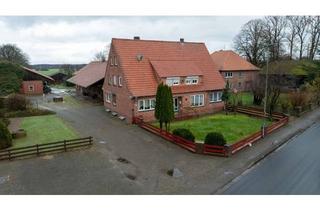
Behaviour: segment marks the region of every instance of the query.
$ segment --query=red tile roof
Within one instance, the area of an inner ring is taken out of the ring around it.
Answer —
[[[156,94],[156,90],[159,82],[156,76],[156,72],[159,74],[168,76],[172,74],[172,76],[189,73],[192,75],[199,74],[201,70],[203,77],[203,82],[197,85],[192,85],[176,88],[172,88],[173,93],[193,92],[211,90],[223,89],[225,84],[224,81],[213,62],[207,49],[204,43],[184,42],[163,41],[145,40],[119,39],[112,39],[112,45],[119,58],[120,64],[129,90],[133,96],[152,96]],[[168,69],[170,64],[179,68],[177,71]],[[188,64],[192,64],[187,69],[180,72],[181,66],[187,66]],[[142,55],[143,56],[142,60],[138,61],[137,56]],[[182,65],[182,61],[187,63]],[[152,65],[153,64],[156,70],[155,71]]]
[[[250,71],[255,70],[259,70],[259,68],[255,66],[233,51],[231,50],[222,50],[214,52],[211,55],[211,57],[216,65],[217,65],[220,71],[246,71],[244,70]]]
[[[69,82],[77,85],[86,88],[95,83],[103,79],[104,79],[106,70],[107,62],[98,62],[94,61],[96,62],[92,62],[80,69],[74,76],[67,80]]]
[[[40,73],[37,71],[33,69],[28,68],[23,66],[21,66],[23,70],[33,74],[35,74],[39,76],[44,78],[46,80],[54,81],[54,79],[52,77],[48,76],[45,75]]]
[[[152,65],[159,77],[163,78],[173,76],[193,76],[191,75],[198,76],[203,75],[203,74],[200,68],[192,61],[184,60],[186,61],[152,61],[154,60],[150,61]]]

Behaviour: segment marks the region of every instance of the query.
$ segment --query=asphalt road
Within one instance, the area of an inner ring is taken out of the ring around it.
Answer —
[[[224,194],[248,194],[252,195],[259,194],[265,194],[269,195],[276,194],[320,194],[320,123],[318,122],[288,143],[273,153],[267,158],[254,167],[245,172],[242,176],[238,177],[224,192]]]

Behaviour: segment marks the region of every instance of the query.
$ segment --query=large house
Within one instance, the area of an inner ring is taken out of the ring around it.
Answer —
[[[204,43],[186,42],[182,39],[179,41],[165,41],[141,40],[138,36],[133,39],[112,39],[105,78],[103,88],[105,109],[120,117],[126,118],[127,122],[132,122],[133,116],[141,116],[146,121],[154,121],[155,96],[158,84],[162,82],[170,86],[172,90],[174,102],[174,109],[176,117],[180,117],[205,114],[219,111],[223,109],[223,104],[221,97],[225,83],[213,61]]]
[[[239,91],[250,91],[252,86],[253,81],[257,78],[259,72],[259,68],[255,66],[243,58],[233,51],[229,50],[221,50],[212,53],[211,56],[212,59],[217,66],[221,74],[230,85],[232,89],[235,89]]]
[[[99,99],[103,100],[103,95],[102,88],[104,80],[107,63],[108,62],[105,62],[93,61],[79,70],[79,71],[75,72],[74,76],[68,79],[67,82],[69,82],[76,85],[76,91],[78,95],[90,96],[90,97]]]
[[[23,81],[21,86],[20,93],[28,95],[39,95],[44,93],[44,87],[54,82],[54,79],[49,76],[44,75],[40,73],[35,70],[25,67],[21,67],[22,71],[24,71]]]

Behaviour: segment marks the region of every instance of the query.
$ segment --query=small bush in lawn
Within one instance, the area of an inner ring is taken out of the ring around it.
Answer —
[[[226,141],[221,133],[215,132],[211,132],[207,134],[205,138],[205,144],[221,146],[224,146],[226,143]]]
[[[6,102],[7,109],[11,111],[22,111],[27,109],[27,105],[30,103],[28,99],[23,95],[18,94],[14,94],[10,96],[9,96]]]
[[[187,140],[194,142],[195,137],[190,130],[183,128],[176,128],[178,129],[174,129],[172,133],[177,136],[179,136]]]
[[[12,136],[9,131],[6,125],[1,121],[0,122],[0,149],[4,149],[10,147],[12,144]]]

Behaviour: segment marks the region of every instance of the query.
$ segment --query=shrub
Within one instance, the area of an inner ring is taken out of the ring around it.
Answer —
[[[10,147],[12,144],[12,137],[6,125],[1,121],[0,122],[0,149],[4,149]]]
[[[221,146],[224,146],[226,143],[226,139],[225,141],[224,137],[221,133],[215,132],[211,132],[207,134],[205,138],[205,144]]]
[[[8,118],[0,118],[0,122],[3,122],[7,127],[10,123],[10,122]]]
[[[176,128],[178,129],[174,129],[172,133],[177,136],[179,136],[187,140],[194,142],[195,137],[190,130],[183,128]]]
[[[29,101],[25,96],[18,94],[14,94],[10,96],[9,96],[6,102],[7,109],[13,111],[22,111],[27,109],[27,104],[28,106],[30,102]]]
[[[5,113],[4,116],[7,118],[22,117],[37,116],[48,115],[55,114],[55,112],[53,111],[41,109],[29,108],[29,109],[22,111],[21,110],[12,112]]]
[[[308,94],[304,91],[298,91],[296,92],[292,92],[289,94],[289,98],[290,102],[293,107],[303,106],[307,105],[308,101],[309,101],[308,96]]]
[[[288,98],[281,98],[280,103],[280,105],[283,113],[284,111],[286,114],[291,107],[291,104]]]

